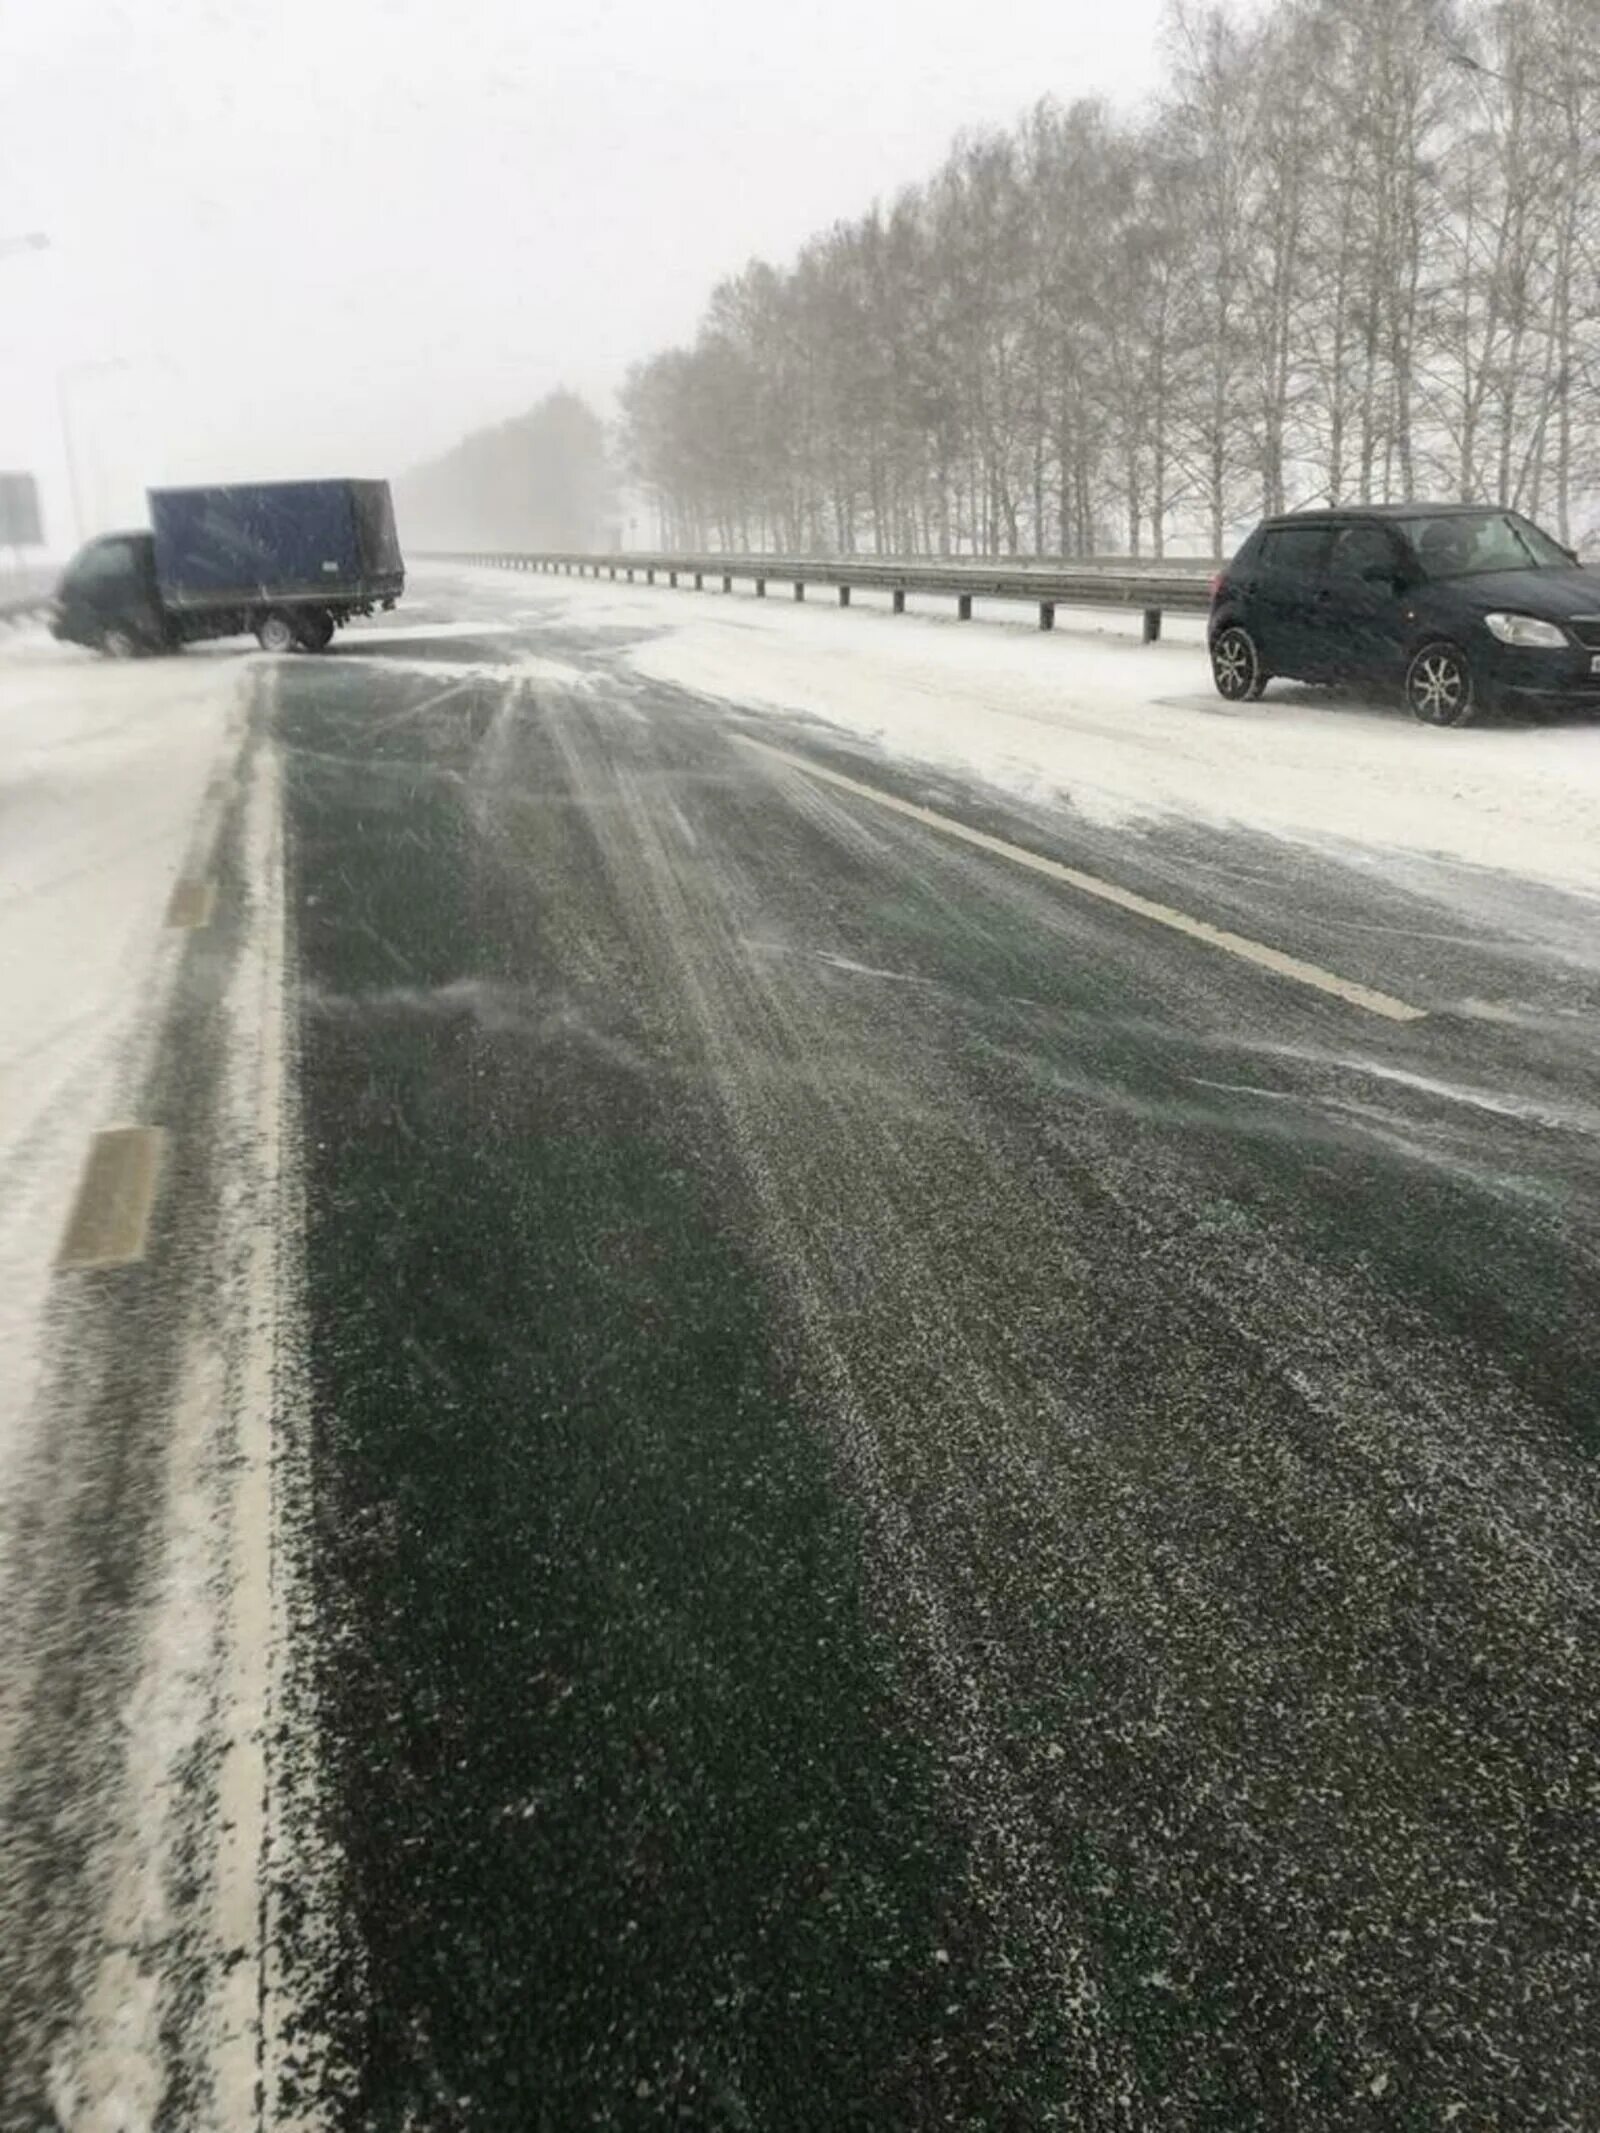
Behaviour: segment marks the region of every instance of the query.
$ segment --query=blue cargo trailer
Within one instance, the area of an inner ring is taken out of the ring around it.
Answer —
[[[107,536],[79,551],[61,581],[52,625],[56,634],[116,652],[171,648],[187,641],[252,631],[270,651],[321,650],[351,616],[392,608],[404,589],[404,570],[387,482],[369,480],[322,480],[154,489],[148,492],[151,531]]]

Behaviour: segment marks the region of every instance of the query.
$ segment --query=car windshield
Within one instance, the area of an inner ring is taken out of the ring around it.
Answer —
[[[1478,514],[1450,513],[1405,521],[1404,528],[1428,577],[1432,580],[1513,570],[1571,568],[1571,558],[1559,545],[1530,522],[1511,512],[1486,510]]]

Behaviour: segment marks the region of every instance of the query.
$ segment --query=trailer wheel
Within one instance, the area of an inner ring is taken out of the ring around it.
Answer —
[[[299,641],[295,619],[283,609],[272,609],[261,615],[255,625],[255,633],[262,650],[272,653],[287,653],[295,649]]]
[[[310,610],[299,615],[298,640],[304,650],[321,653],[331,642],[335,632],[335,623],[332,614],[325,610]]]

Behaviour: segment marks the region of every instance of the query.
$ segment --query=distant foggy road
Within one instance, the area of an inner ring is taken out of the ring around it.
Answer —
[[[207,1941],[176,1894],[154,1994],[225,1997],[229,1955],[262,1976],[269,2120],[321,2099],[333,2127],[1128,2128],[1572,2127],[1592,2122],[1600,2078],[1600,1084],[1600,988],[1585,897],[1445,860],[1394,867],[1204,819],[1098,817],[802,714],[661,679],[682,608],[468,575],[427,579],[398,615],[313,658],[242,662],[246,737],[213,868],[218,930],[179,988],[149,1116],[175,1150],[159,1267],[76,1292],[86,1337],[122,1344],[70,1441],[101,1494],[54,1512],[50,1468],[27,1469],[58,1544],[48,1570],[55,1672],[32,1680],[5,1798],[25,1811],[27,1868],[0,1881],[0,2128],[49,2124],[50,2097],[112,2095],[119,2060],[83,2061],[113,1904],[95,1846],[122,1791],[127,1709],[89,1625],[160,1609],[149,1567],[177,1512],[156,1468],[176,1460],[193,1321],[216,1322],[243,1479],[229,1500],[233,1638],[193,1737],[264,1742],[266,1945]],[[189,1774],[190,1884],[243,1871],[197,1755]],[[171,2021],[167,2097],[207,2052]],[[269,1460],[276,1497],[270,1608],[258,1548]],[[138,1454],[121,1489],[100,1463],[120,1431]],[[1109,655],[1055,641],[1060,674]]]

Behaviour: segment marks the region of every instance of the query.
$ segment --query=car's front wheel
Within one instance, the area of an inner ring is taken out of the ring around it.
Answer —
[[[255,624],[255,633],[262,649],[270,653],[281,654],[292,652],[299,646],[299,638],[294,618],[282,609],[268,610]]]
[[[1408,707],[1420,722],[1441,726],[1456,726],[1469,722],[1479,707],[1480,695],[1470,661],[1458,646],[1445,639],[1426,644],[1414,655],[1407,672],[1405,690]]]
[[[1230,702],[1254,701],[1260,697],[1268,679],[1254,640],[1245,629],[1237,625],[1229,625],[1217,634],[1211,645],[1211,659],[1214,682],[1219,694]]]

